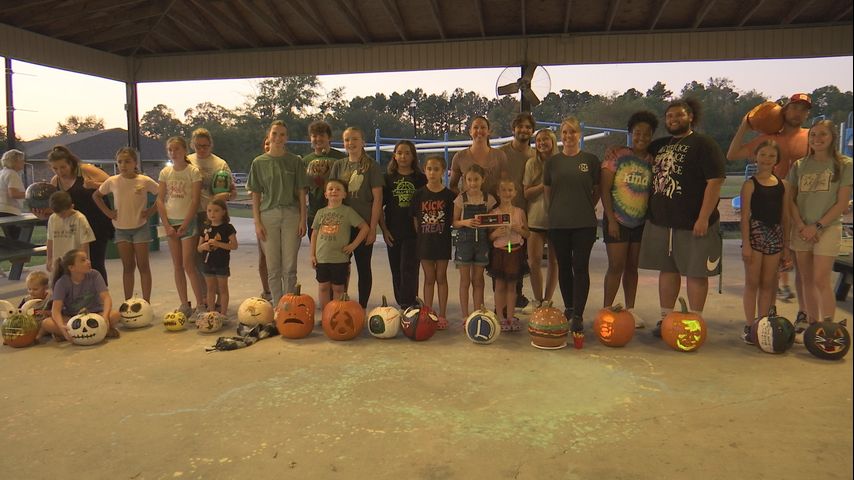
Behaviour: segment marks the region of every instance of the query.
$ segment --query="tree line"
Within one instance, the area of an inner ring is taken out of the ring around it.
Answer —
[[[362,127],[369,142],[375,128],[379,128],[383,137],[412,138],[417,131],[417,138],[441,139],[447,131],[451,140],[468,139],[467,129],[472,117],[486,114],[495,136],[510,136],[510,122],[519,109],[519,101],[513,97],[490,98],[459,88],[450,93],[426,94],[420,87],[387,95],[380,93],[346,100],[342,87],[323,94],[320,79],[312,75],[264,79],[258,82],[254,92],[248,95],[243,105],[230,109],[210,101],[201,103],[179,115],[167,105],[160,104],[143,114],[140,125],[142,134],[161,141],[175,135],[189,136],[194,128],[204,127],[211,131],[215,142],[215,152],[227,160],[235,171],[247,171],[251,161],[261,150],[265,130],[273,120],[282,119],[288,125],[291,140],[306,140],[308,123],[322,118],[331,124],[336,135],[348,126]],[[756,91],[741,92],[728,78],[710,78],[704,83],[694,81],[683,86],[677,94],[660,81],[644,92],[632,88],[620,94],[603,95],[567,89],[548,93],[532,111],[538,121],[557,122],[572,114],[587,125],[612,128],[625,128],[626,121],[633,112],[646,109],[656,113],[662,121],[666,104],[674,98],[690,96],[700,101],[703,108],[699,129],[716,140],[724,152],[744,115],[757,104],[769,99]],[[837,124],[845,121],[854,106],[854,94],[850,91],[842,92],[835,86],[823,86],[809,93],[813,100],[812,116],[832,119]],[[103,120],[91,116],[71,116],[57,125],[57,134],[103,129]],[[612,135],[601,140],[586,143],[585,149],[601,156],[608,145],[625,143],[623,135]],[[299,154],[309,153],[309,145],[290,144],[289,149]],[[727,167],[732,171],[744,170],[744,162],[730,162]],[[5,149],[5,130],[0,125],[0,151]],[[666,134],[662,122],[655,136]],[[786,98],[770,99],[784,103]]]

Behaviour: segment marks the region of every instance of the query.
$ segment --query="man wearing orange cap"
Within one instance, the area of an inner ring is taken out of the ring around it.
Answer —
[[[743,140],[750,127],[745,114],[730,145],[726,156],[728,161],[747,159],[753,161],[756,148],[766,140],[773,140],[779,145],[781,159],[774,169],[774,174],[784,180],[795,161],[806,156],[808,152],[808,128],[801,128],[808,118],[812,104],[810,96],[804,93],[796,93],[790,97],[789,101],[782,108],[783,120],[783,126],[780,132],[773,134],[760,134],[747,143]],[[779,277],[778,297],[785,301],[789,301],[794,297],[789,286],[788,275],[787,271],[782,271]],[[805,306],[802,301],[802,286],[800,277],[796,275],[796,287],[799,310],[796,321],[796,329],[804,328],[799,323],[806,322]]]

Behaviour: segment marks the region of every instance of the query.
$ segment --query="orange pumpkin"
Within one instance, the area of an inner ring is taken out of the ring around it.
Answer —
[[[324,308],[322,312],[322,328],[329,339],[341,341],[350,340],[359,335],[364,327],[365,321],[365,311],[358,302],[349,299],[348,295],[344,293],[339,300],[331,300]]]
[[[784,123],[784,116],[782,107],[778,104],[774,102],[766,101],[753,108],[747,115],[747,124],[754,130],[769,135],[777,134],[783,127]]]
[[[275,319],[277,330],[284,338],[297,339],[304,338],[311,334],[315,323],[315,314],[316,306],[312,297],[306,294],[301,294],[301,286],[297,284],[294,292],[288,293],[282,296],[277,305]]]
[[[698,314],[689,312],[684,298],[679,298],[681,311],[674,311],[666,316],[662,321],[661,332],[662,339],[670,346],[678,351],[687,352],[697,350],[705,342],[707,331],[705,323],[702,317]]]
[[[634,320],[630,312],[626,310],[619,304],[612,306],[603,308],[598,313],[594,321],[594,331],[597,337],[604,345],[614,347],[621,347],[627,344],[633,337],[635,329]]]
[[[569,323],[563,312],[558,309],[553,307],[551,302],[547,302],[533,312],[528,322],[528,331],[531,337],[531,344],[535,347],[543,349],[558,349],[566,347],[569,330]]]

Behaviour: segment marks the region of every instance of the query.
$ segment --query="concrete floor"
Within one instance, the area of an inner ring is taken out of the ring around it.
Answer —
[[[624,349],[602,347],[589,333],[583,350],[540,351],[531,347],[527,333],[504,334],[491,346],[474,345],[455,327],[422,344],[399,338],[381,341],[366,334],[351,342],[329,342],[318,327],[311,337],[299,341],[271,338],[239,351],[204,353],[217,337],[190,331],[169,334],[159,324],[89,348],[51,342],[28,349],[0,348],[0,365],[6,381],[0,399],[0,479],[64,478],[145,479],[170,478],[357,478],[432,479],[509,478],[520,479],[852,479],[852,360],[830,363],[813,358],[801,345],[780,356],[766,355],[740,341],[743,276],[738,242],[726,241],[724,294],[711,293],[706,312],[710,330],[706,345],[694,354],[678,354],[643,330]],[[234,311],[240,300],[259,292],[255,239],[249,223],[236,218],[242,247],[233,256],[231,287]],[[155,277],[154,309],[159,315],[176,306],[168,251],[152,255]],[[602,243],[596,243],[591,262],[590,318],[601,301],[603,272],[607,262]],[[384,245],[380,239],[374,250],[374,306],[383,294],[392,297]],[[651,323],[657,314],[656,276],[642,273],[638,312]],[[451,271],[449,318],[458,322],[457,275]],[[0,298],[19,297],[24,283],[0,280]],[[300,279],[313,294],[315,286],[307,255],[301,255]],[[120,299],[120,262],[109,261],[113,299]],[[841,318],[853,316],[850,299],[839,304]],[[781,313],[793,316],[796,304],[780,306]]]

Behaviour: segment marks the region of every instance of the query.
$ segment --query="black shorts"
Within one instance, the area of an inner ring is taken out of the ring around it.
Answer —
[[[604,243],[640,243],[642,240],[644,225],[643,224],[637,227],[631,228],[618,223],[619,227],[619,236],[615,238],[609,235],[608,230],[609,221],[607,216],[603,215],[602,226]]]
[[[221,277],[230,277],[230,268],[228,265],[224,266],[219,266],[204,264],[203,271],[204,276]]]
[[[334,285],[345,285],[348,277],[350,263],[318,263],[316,267],[316,279],[318,283],[326,283],[328,282]]]

